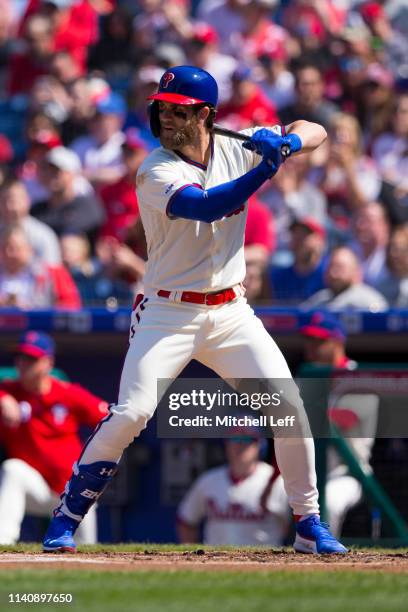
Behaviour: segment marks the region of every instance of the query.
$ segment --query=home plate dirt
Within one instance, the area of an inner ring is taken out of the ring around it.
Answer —
[[[266,571],[287,570],[305,571],[322,570],[361,570],[389,572],[408,573],[408,553],[404,552],[399,553],[365,552],[354,551],[346,555],[301,555],[290,552],[269,550],[243,551],[206,551],[201,549],[185,552],[165,552],[151,551],[147,548],[141,552],[78,552],[74,554],[50,554],[27,552],[0,553],[0,570],[26,568],[84,568],[102,571],[126,571],[155,570],[177,571],[181,569],[202,570]]]

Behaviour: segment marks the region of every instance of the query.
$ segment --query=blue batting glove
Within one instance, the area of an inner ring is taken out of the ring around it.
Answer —
[[[291,133],[284,137],[283,138],[283,144],[288,146],[289,148],[289,155],[286,156],[288,156],[301,150],[302,148],[302,142],[299,136],[295,133]]]
[[[283,160],[281,150],[284,143],[284,138],[272,131],[264,128],[262,128],[253,135],[250,140],[246,141],[242,146],[247,149],[254,151],[261,156],[279,166]]]

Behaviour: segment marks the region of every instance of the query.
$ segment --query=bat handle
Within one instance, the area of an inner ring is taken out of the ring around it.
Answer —
[[[281,147],[281,154],[284,159],[288,158],[291,154],[290,144],[283,144]],[[242,139],[241,137],[240,140],[246,141],[250,140],[250,137],[246,135],[242,135]]]
[[[213,130],[216,134],[245,142],[251,139],[249,135],[239,132],[225,128],[217,124],[214,124]],[[281,154],[284,159],[290,156],[291,152],[290,146],[288,144],[284,144],[281,148]]]
[[[283,158],[286,159],[291,155],[291,152],[290,145],[286,144],[283,144],[281,147],[280,151]],[[249,140],[249,138],[246,139]]]

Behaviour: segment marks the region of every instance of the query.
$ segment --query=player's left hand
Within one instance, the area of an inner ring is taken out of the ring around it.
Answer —
[[[243,147],[249,150],[255,151],[257,154],[261,155],[264,159],[278,167],[284,159],[282,155],[282,147],[285,143],[284,137],[281,136],[272,131],[265,128],[263,128],[254,133],[251,139],[243,143]]]

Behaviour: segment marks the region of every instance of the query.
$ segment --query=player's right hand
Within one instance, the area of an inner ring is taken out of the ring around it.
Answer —
[[[16,399],[10,395],[6,395],[0,398],[0,412],[2,420],[6,426],[13,428],[18,427],[22,420],[22,414],[20,406]]]
[[[265,161],[270,165],[275,167],[276,171],[284,160],[282,153],[282,147],[285,143],[284,138],[270,130],[263,128],[256,132],[248,141],[244,142],[242,146],[247,149],[251,150],[262,156]]]

